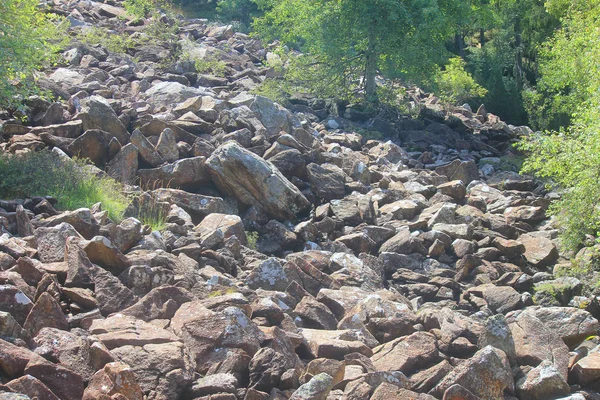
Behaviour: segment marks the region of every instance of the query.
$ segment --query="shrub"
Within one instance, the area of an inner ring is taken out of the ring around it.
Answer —
[[[164,7],[168,7],[168,1],[164,0],[125,0],[123,4],[124,7],[129,14],[139,19],[145,18],[157,12],[160,8]]]
[[[77,37],[82,42],[94,46],[101,43],[104,48],[114,53],[125,53],[136,46],[136,42],[129,35],[125,33],[111,32],[102,28],[93,26],[82,31]]]
[[[445,101],[455,104],[455,105],[462,104],[470,100],[481,99],[487,94],[487,90],[475,82],[473,78],[465,69],[466,62],[461,57],[455,57],[450,59],[444,70],[439,73],[435,78],[435,86],[437,86],[440,98]]]
[[[218,77],[222,77],[225,76],[226,66],[225,62],[219,59],[214,55],[208,55],[203,58],[197,58],[193,59],[196,71],[202,74],[211,74]]]
[[[74,160],[62,158],[48,150],[38,152],[30,152],[20,155],[12,155],[6,154],[0,155],[0,196],[7,198],[20,198],[30,196],[51,196],[57,199],[59,208],[65,210],[71,210],[84,207],[88,208],[98,202],[102,203],[103,209],[107,211],[110,218],[116,222],[120,221],[129,202],[129,198],[123,193],[121,185],[111,178],[97,175],[94,169],[83,160]]]
[[[2,0],[0,6],[0,107],[12,108],[17,106],[22,98],[38,90],[35,85],[34,72],[39,68],[52,62],[66,37],[65,33],[66,25],[62,19],[50,17],[38,10],[38,0]]]

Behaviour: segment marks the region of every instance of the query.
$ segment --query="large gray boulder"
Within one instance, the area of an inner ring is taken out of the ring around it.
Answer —
[[[243,204],[262,208],[269,216],[279,219],[293,219],[297,213],[307,208],[311,204],[294,185],[288,180],[283,175],[274,165],[242,147],[234,142],[228,142],[218,148],[206,162],[206,166],[214,182],[222,192],[234,197]]]
[[[78,114],[78,118],[82,120],[83,124],[83,130],[98,129],[107,132],[114,137],[123,145],[129,143],[129,133],[125,127],[118,118],[115,112],[110,105],[107,100],[99,96],[93,96],[82,101],[82,111]]]

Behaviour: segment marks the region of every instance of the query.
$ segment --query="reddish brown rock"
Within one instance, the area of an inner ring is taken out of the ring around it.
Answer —
[[[115,400],[124,398],[128,400],[143,400],[143,393],[138,383],[132,370],[128,365],[118,362],[114,362],[106,365],[92,377],[83,395],[83,400]]]
[[[25,375],[17,379],[11,381],[5,386],[14,392],[24,394],[28,396],[32,399],[43,400],[60,400],[46,385],[36,378],[30,375]]]
[[[30,360],[25,368],[24,372],[35,377],[45,384],[54,394],[62,400],[81,400],[84,390],[84,382],[81,376],[75,372],[56,364],[50,362],[39,356],[35,356]]]
[[[58,302],[48,293],[42,293],[31,310],[23,326],[23,327],[31,336],[35,336],[42,328],[47,327],[55,328],[63,330],[68,330],[68,322]]]

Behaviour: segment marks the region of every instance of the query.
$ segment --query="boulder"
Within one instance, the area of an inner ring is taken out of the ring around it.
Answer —
[[[326,400],[329,393],[333,387],[333,378],[325,373],[320,373],[320,374],[313,376],[310,381],[300,387],[291,395],[290,400]]]
[[[441,398],[445,391],[454,385],[458,384],[479,398],[486,399],[502,399],[504,391],[514,394],[514,383],[512,373],[508,359],[504,352],[491,346],[487,346],[480,350],[471,358],[466,360],[460,364],[437,384],[435,388],[429,393],[437,398]]]
[[[99,371],[90,379],[89,383],[84,392],[82,400],[92,400],[108,398],[116,398],[120,396],[129,400],[143,400],[143,393],[131,368],[126,364],[118,362],[113,362],[105,365],[103,369]]]
[[[520,400],[542,400],[561,397],[570,394],[570,388],[566,380],[561,374],[552,362],[545,360],[536,367],[532,369],[522,378],[517,382],[516,387]]]
[[[83,123],[83,131],[87,131],[91,129],[98,129],[107,132],[118,140],[122,145],[126,145],[129,141],[129,134],[106,99],[99,96],[92,96],[82,101],[82,107],[81,111],[77,116]]]
[[[281,219],[292,219],[300,212],[304,210],[309,206],[309,202],[291,182],[287,180],[275,166],[233,142],[229,142],[219,147],[205,163],[215,184],[225,193],[234,197],[244,205],[260,207],[270,216]]]
[[[193,190],[209,183],[210,179],[205,167],[205,157],[194,157],[184,159],[152,169],[142,169],[138,171],[141,186],[145,188],[150,188],[154,189],[161,188],[165,188]]]

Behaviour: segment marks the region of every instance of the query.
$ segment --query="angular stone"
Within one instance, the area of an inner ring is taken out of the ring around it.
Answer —
[[[6,384],[7,388],[16,393],[21,393],[27,395],[30,399],[47,400],[60,400],[46,385],[36,378],[30,375],[25,375],[17,379],[11,381]]]
[[[99,308],[103,315],[108,315],[122,310],[134,304],[136,299],[131,290],[121,283],[119,279],[110,273],[99,268],[95,273],[93,278],[95,290],[95,293]]]
[[[113,358],[106,347],[95,337],[81,331],[75,330],[70,332],[53,328],[42,328],[34,339],[36,353],[48,359],[55,360],[62,366],[71,370],[75,371],[87,382],[97,370],[101,368],[107,363],[113,361]]]
[[[447,165],[436,168],[435,172],[440,175],[444,175],[448,177],[449,180],[461,180],[465,185],[469,185],[473,181],[479,179],[479,171],[477,165],[474,161],[470,161],[464,162],[459,160],[455,160]]]
[[[88,129],[68,146],[69,153],[75,157],[80,158],[87,158],[97,166],[103,166],[108,160],[109,155],[108,153],[110,140],[114,137],[110,133],[97,129]]]
[[[156,149],[163,159],[167,162],[176,162],[179,158],[179,151],[177,145],[177,139],[175,133],[170,128],[166,128],[160,135],[159,139],[156,146]]]
[[[284,177],[278,169],[273,165],[233,142],[229,142],[219,147],[205,163],[215,184],[224,192],[234,197],[240,202],[249,206],[256,206],[263,209],[270,216],[281,219],[294,219],[296,214],[308,207],[309,203],[296,187]]]
[[[373,349],[374,353],[371,359],[377,370],[384,371],[392,371],[397,370],[409,374],[428,365],[441,361],[441,356],[437,347],[437,340],[433,335],[423,332],[416,332],[409,336],[402,337],[380,346]]]
[[[147,344],[143,346],[134,346],[128,345],[112,349],[111,352],[118,361],[130,366],[145,396],[159,400],[178,399],[192,381],[193,369],[187,349],[180,341],[155,344]]]
[[[256,96],[250,107],[257,117],[267,130],[267,135],[270,137],[277,135],[282,131],[289,133],[291,132],[291,121],[293,117],[290,111],[279,105],[267,98],[262,96]]]
[[[19,324],[23,325],[27,317],[33,306],[33,303],[29,297],[16,287],[11,285],[0,285],[0,311],[9,312]]]
[[[131,368],[126,364],[118,362],[113,362],[105,365],[103,369],[99,371],[91,378],[89,383],[83,394],[83,400],[92,400],[108,398],[119,398],[116,396],[121,396],[125,399],[132,400],[143,400],[143,393]]]
[[[59,304],[51,295],[44,291],[38,299],[32,308],[23,326],[23,327],[31,336],[35,336],[42,328],[47,327],[55,328],[63,330],[69,330],[68,322]]]
[[[57,364],[52,363],[39,356],[35,356],[30,360],[25,368],[24,372],[35,377],[45,384],[54,394],[62,400],[81,400],[84,390],[84,381],[80,375],[72,371]]]
[[[331,164],[326,164],[320,165],[312,163],[307,166],[308,179],[311,185],[311,190],[318,196],[326,200],[339,199],[343,198],[345,194],[345,184],[346,175],[341,168]]]
[[[493,312],[505,314],[522,306],[521,298],[521,294],[511,287],[507,286],[497,286],[491,285],[483,291],[483,296],[488,305]]]
[[[549,330],[558,334],[567,346],[571,347],[577,345],[588,337],[597,335],[600,327],[597,319],[592,316],[588,311],[570,307],[541,307],[535,310],[535,315]]]
[[[92,96],[82,101],[82,112],[78,114],[78,118],[82,120],[83,124],[83,130],[98,129],[108,132],[112,135],[123,145],[127,144],[129,141],[129,134],[127,130],[123,125],[110,105],[104,97],[96,96]]]
[[[110,350],[118,347],[127,346],[143,346],[147,344],[157,344],[177,341],[179,339],[171,332],[137,318],[120,314],[117,314],[103,320],[94,320],[91,325],[89,331],[93,334]]]
[[[353,353],[359,353],[370,358],[373,354],[372,350],[364,343],[365,339],[363,334],[353,330],[339,330],[331,331],[302,328],[300,332],[306,341],[310,351],[315,358],[327,358],[339,360],[343,360],[346,355]]]
[[[48,263],[64,261],[65,257],[65,246],[68,237],[73,237],[83,239],[82,237],[73,226],[65,222],[52,227],[40,227],[35,230],[35,235],[38,246],[38,253],[40,261],[44,263]]]
[[[548,266],[556,262],[559,256],[557,248],[552,241],[546,238],[533,236],[529,234],[524,234],[519,237],[518,241],[525,246],[525,251],[524,255],[527,261],[535,267],[539,268]]]
[[[166,285],[153,289],[136,303],[128,308],[121,311],[121,314],[135,317],[144,321],[151,321],[157,319],[171,319],[177,310],[181,305],[194,299],[193,295],[186,290],[178,287]]]
[[[542,400],[561,397],[570,394],[570,388],[566,380],[557,369],[552,362],[545,360],[539,365],[528,372],[525,377],[521,378],[517,383],[516,387],[520,400]]]
[[[73,211],[66,211],[58,215],[49,217],[39,221],[39,225],[43,227],[55,227],[63,223],[67,223],[74,227],[80,235],[87,239],[90,239],[99,233],[100,227],[90,210],[86,208],[81,208]]]
[[[547,328],[541,320],[536,317],[534,310],[525,309],[525,310],[512,312],[507,315],[507,322],[511,330],[515,345],[517,362],[521,365],[530,365],[535,367],[545,360],[553,362],[557,367],[563,377],[567,379],[568,366],[569,360],[569,349],[561,339],[558,333]]]
[[[153,167],[157,167],[165,163],[162,158],[158,153],[154,147],[142,133],[137,129],[131,134],[131,143],[135,145],[138,150],[140,157],[145,161]]]
[[[600,379],[600,352],[594,351],[581,359],[573,366],[572,371],[576,382],[582,385],[587,385],[592,383]]]
[[[301,320],[301,325],[306,328],[317,329],[335,330],[337,326],[337,321],[335,317],[327,307],[313,298],[306,295],[295,308],[294,312]]]
[[[214,353],[220,351],[224,348],[238,348],[243,350],[252,357],[259,349],[261,340],[264,336],[254,323],[237,307],[227,307],[223,311],[215,312],[208,309],[196,301],[182,304],[171,321],[171,327],[190,349],[197,364],[197,371],[204,374],[210,366],[210,357],[214,356]]]
[[[117,276],[132,264],[127,257],[122,254],[117,247],[113,245],[109,239],[103,236],[95,236],[90,241],[85,244],[84,250],[91,262],[100,266]]]
[[[241,218],[236,215],[230,215],[217,213],[213,213],[206,216],[194,229],[200,236],[200,241],[210,247],[209,243],[220,243],[233,236],[237,237],[241,244],[246,245],[247,240],[243,224]]]
[[[313,376],[310,381],[300,387],[291,395],[290,400],[326,400],[329,393],[333,387],[333,378],[325,373],[320,373],[320,374]]]
[[[210,178],[206,170],[204,157],[194,157],[180,160],[171,164],[167,164],[161,167],[153,169],[143,169],[138,171],[140,179],[140,185],[144,188],[150,188],[152,189],[164,187],[175,189],[183,188],[189,190],[196,189],[210,182]]]
[[[437,385],[429,394],[433,395],[437,398],[441,397],[447,389],[456,384],[460,385],[482,399],[501,399],[505,390],[509,392],[514,392],[514,383],[511,369],[506,355],[502,351],[489,346],[480,350],[471,358],[460,364]]]
[[[165,202],[170,204],[174,204],[181,208],[190,214],[195,222],[196,221],[204,218],[211,213],[227,213],[229,208],[221,197],[216,197],[206,196],[175,189],[156,189],[149,193],[157,202]]]
[[[6,376],[14,378],[21,376],[24,372],[24,369],[32,358],[37,357],[36,354],[24,347],[20,347],[0,339],[0,369]]]
[[[113,159],[108,162],[106,170],[109,175],[118,181],[125,184],[133,184],[136,178],[136,174],[138,170],[138,157],[139,153],[137,148],[134,144],[130,143],[121,148],[120,150]]]

